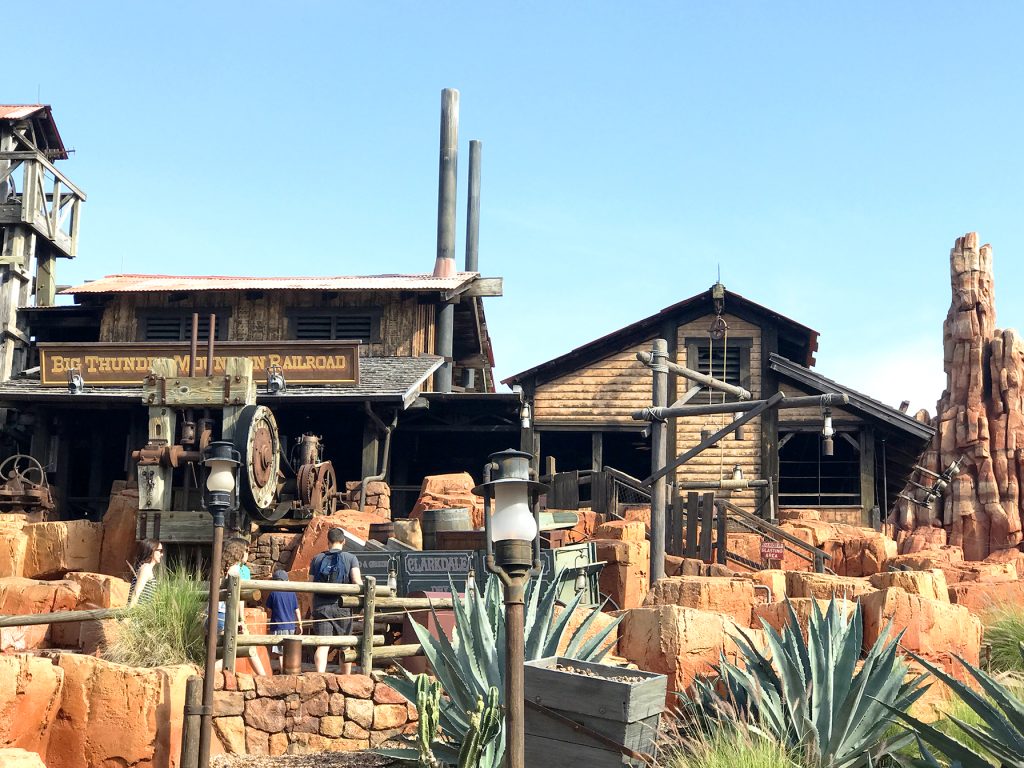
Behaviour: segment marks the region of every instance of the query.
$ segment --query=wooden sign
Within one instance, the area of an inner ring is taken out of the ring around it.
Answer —
[[[46,386],[67,386],[69,373],[74,370],[81,375],[86,387],[125,386],[141,386],[150,369],[153,359],[168,357],[176,361],[179,376],[188,376],[189,348],[187,343],[165,342],[157,343],[39,343],[41,385]],[[310,385],[356,385],[359,380],[359,344],[354,342],[310,341],[280,341],[276,342],[220,342],[215,345],[213,374],[224,375],[227,358],[246,357],[252,361],[254,379],[265,379],[268,367],[279,366],[287,384]],[[196,375],[206,375],[206,351],[204,343],[196,357]]]
[[[771,540],[762,540],[760,547],[762,561],[783,561],[785,549],[783,543]]]

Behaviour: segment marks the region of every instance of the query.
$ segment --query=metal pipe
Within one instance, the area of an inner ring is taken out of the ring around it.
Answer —
[[[754,400],[745,402],[692,405],[662,408],[645,408],[631,413],[633,420],[648,421],[699,415],[745,412],[750,411],[762,405],[766,400]],[[785,397],[774,407],[781,409],[849,404],[849,397],[845,394],[825,394],[816,396]]]
[[[224,510],[213,510],[213,533],[207,619],[207,651],[204,675],[199,740],[199,768],[208,768],[210,760],[212,730],[212,717],[216,668],[216,659],[218,632],[218,609],[222,561],[222,552],[224,533]]]
[[[528,574],[512,576],[505,584],[506,662],[505,666],[506,742],[506,768],[525,768],[524,675],[525,655],[524,590]]]
[[[438,304],[436,326],[436,354],[443,358],[444,362],[435,374],[435,391],[442,393],[450,393],[452,389],[453,369],[454,304],[447,302]]]
[[[459,109],[459,91],[445,88],[442,92],[439,162],[439,173],[436,259],[433,273],[433,277],[448,277],[455,273],[454,257],[456,235],[457,165]]]
[[[207,347],[207,355],[206,376],[212,376],[214,371],[214,360],[216,321],[216,315],[212,312],[209,316],[208,338]]]
[[[391,425],[386,425],[373,410],[369,402],[364,402],[364,408],[368,416],[377,424],[379,429],[383,431],[385,435],[383,453],[380,466],[381,471],[377,474],[362,478],[360,488],[359,512],[365,512],[365,506],[367,485],[371,482],[385,480],[388,470],[390,455],[391,434],[397,425],[398,413],[396,409]]]
[[[668,371],[675,373],[705,386],[734,395],[741,400],[750,400],[752,396],[750,392],[744,388],[729,384],[713,377],[671,361],[666,361],[665,364]],[[636,359],[648,367],[653,367],[652,352],[641,351],[636,354]]]
[[[482,142],[473,139],[469,145],[469,158],[466,241],[465,272],[479,272],[479,231],[480,209],[481,162]]]
[[[652,585],[665,577],[665,533],[666,479],[663,474],[653,483],[651,496],[650,549],[650,580]],[[652,400],[654,409],[663,408],[668,405],[668,369],[666,364],[668,357],[668,345],[665,339],[654,339],[651,355],[652,383]],[[667,424],[663,419],[652,423],[651,452],[652,475],[656,475],[666,466],[668,458],[667,443]]]
[[[192,318],[188,375],[190,377],[195,377],[195,372],[198,345],[198,323],[199,317],[198,313],[193,313]]]

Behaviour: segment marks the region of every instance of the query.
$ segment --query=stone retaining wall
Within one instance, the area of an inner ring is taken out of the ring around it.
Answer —
[[[400,733],[416,720],[416,708],[390,687],[363,675],[313,674],[254,677],[242,674],[224,673],[218,682],[214,712],[214,749],[223,753],[260,755],[302,754],[311,752],[359,750],[377,746]]]

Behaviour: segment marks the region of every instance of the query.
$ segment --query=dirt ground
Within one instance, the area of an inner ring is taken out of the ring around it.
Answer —
[[[326,752],[315,754],[273,757],[255,756],[236,756],[220,755],[211,759],[211,768],[396,768],[403,763],[366,752],[353,753]]]

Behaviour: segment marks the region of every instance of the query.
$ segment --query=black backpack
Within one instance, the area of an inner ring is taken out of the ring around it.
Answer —
[[[312,576],[315,582],[325,583],[344,584],[349,582],[350,569],[345,562],[344,552],[336,550],[330,550],[321,554],[317,562],[317,566]]]

